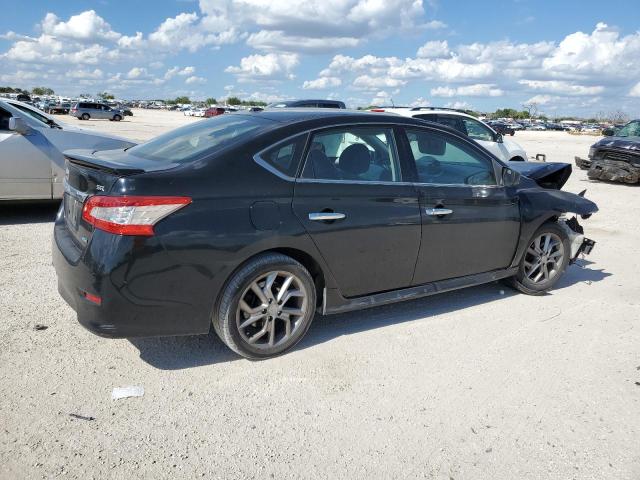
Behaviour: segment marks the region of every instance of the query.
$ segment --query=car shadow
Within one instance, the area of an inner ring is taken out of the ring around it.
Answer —
[[[343,336],[418,320],[429,321],[429,317],[455,312],[469,307],[503,300],[519,293],[500,282],[492,283],[418,299],[346,313],[326,316],[317,315],[308,333],[293,350],[307,349]],[[163,370],[179,370],[243,359],[227,348],[212,330],[208,335],[154,338],[138,338],[129,340],[139,351],[140,359],[154,367]],[[569,268],[556,288],[565,288],[580,283],[596,283],[612,274],[589,268],[591,262],[580,260],[580,265]]]
[[[15,203],[11,202],[0,205],[0,226],[15,225],[38,223],[45,223],[54,221],[60,204],[60,200],[52,201],[21,203]]]

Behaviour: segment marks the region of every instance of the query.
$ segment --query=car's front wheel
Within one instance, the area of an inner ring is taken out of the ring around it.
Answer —
[[[234,274],[228,282],[221,296],[213,322],[214,329],[227,346],[242,356],[252,359],[264,359],[279,355],[291,348],[305,335],[314,317],[316,302],[315,286],[309,273],[304,266],[292,258],[278,253],[268,253],[257,256],[249,261]]]
[[[540,295],[550,290],[559,280],[563,274],[570,260],[571,250],[570,241],[566,232],[556,222],[548,222],[541,226],[532,237],[520,263],[518,273],[510,279],[511,285],[518,290],[529,295]]]

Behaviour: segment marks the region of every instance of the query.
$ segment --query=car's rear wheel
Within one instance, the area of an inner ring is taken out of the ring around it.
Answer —
[[[123,118],[119,115],[115,115],[113,118],[114,121],[121,121],[122,119]]]
[[[274,253],[260,255],[250,260],[234,274],[227,284],[222,294],[213,323],[216,332],[226,345],[239,354],[249,359],[264,359],[279,355],[291,348],[305,335],[314,317],[316,302],[315,286],[309,273],[299,262],[285,255]]]
[[[90,119],[90,115],[86,113],[84,113],[83,115],[82,113],[81,119],[84,120],[88,120]]]
[[[550,290],[556,284],[563,274],[570,260],[571,248],[567,233],[556,223],[548,222],[541,226],[532,237],[520,263],[518,273],[510,279],[511,285],[521,292],[532,295],[540,295]]]

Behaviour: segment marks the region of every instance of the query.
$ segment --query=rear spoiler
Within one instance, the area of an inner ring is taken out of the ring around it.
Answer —
[[[79,150],[64,151],[65,159],[70,163],[91,169],[105,171],[112,174],[119,175],[130,175],[144,173],[146,170],[136,167],[119,164],[94,156],[95,151]]]

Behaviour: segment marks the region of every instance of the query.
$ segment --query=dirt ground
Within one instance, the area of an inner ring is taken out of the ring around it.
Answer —
[[[544,297],[521,295],[497,283],[390,306],[316,319],[305,339],[293,352],[270,361],[252,362],[233,355],[214,335],[159,339],[109,340],[96,337],[78,325],[74,313],[57,294],[55,273],[51,265],[52,220],[56,206],[2,207],[0,218],[0,479],[59,478],[268,478],[369,479],[388,478],[487,479],[640,479],[640,286],[637,251],[640,240],[638,186],[589,182],[584,171],[575,171],[564,189],[575,192],[587,189],[587,197],[597,202],[601,211],[583,223],[588,236],[598,242],[591,256],[570,268],[556,289]],[[594,137],[571,136],[563,132],[519,132],[513,138],[531,154],[546,153],[548,160],[573,162],[573,155],[585,155]],[[137,111],[124,122],[72,122],[142,140],[192,120],[174,112]],[[144,397],[111,400],[113,387],[144,386]]]

